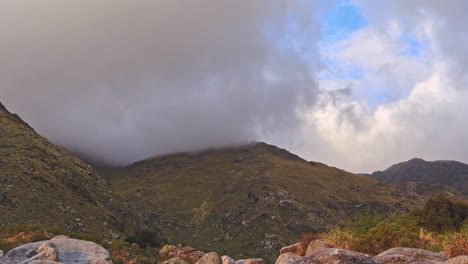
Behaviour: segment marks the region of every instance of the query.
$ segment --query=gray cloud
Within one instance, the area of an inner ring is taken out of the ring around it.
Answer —
[[[300,121],[296,111],[314,104],[317,87],[314,74],[320,59],[315,45],[320,36],[319,7],[300,1],[199,0],[193,1],[155,1],[85,0],[75,1],[47,0],[31,2],[12,0],[0,2],[0,96],[3,103],[13,111],[19,114],[42,134],[57,143],[107,162],[126,163],[157,154],[256,140],[290,132]]]

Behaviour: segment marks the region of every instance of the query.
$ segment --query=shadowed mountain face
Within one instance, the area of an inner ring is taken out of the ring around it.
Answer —
[[[468,165],[457,161],[433,161],[431,162],[416,158],[415,158],[408,161],[396,164],[383,171],[377,171],[371,174],[370,177],[377,178],[387,181],[394,184],[401,184],[409,182],[418,182],[442,184],[446,185],[455,189],[462,193],[468,199]]]
[[[130,212],[128,205],[123,199],[112,191],[105,181],[91,166],[86,164],[63,148],[53,144],[37,134],[33,129],[16,115],[9,112],[4,106],[0,104],[0,225],[12,224],[37,223],[48,225],[61,225],[74,232],[87,232],[100,235],[104,237],[109,237],[111,231],[123,230],[130,225],[125,226],[124,222],[130,223],[136,219]]]
[[[323,231],[370,210],[382,214],[401,212],[420,205],[429,197],[436,193],[415,186],[401,189],[389,183],[353,174],[315,162],[308,162],[285,150],[263,143],[257,143],[245,146],[215,149],[194,153],[184,153],[158,157],[142,161],[121,169],[103,171],[117,192],[127,198],[138,211],[144,214],[148,224],[162,229],[171,244],[184,243],[200,249],[231,255],[236,258],[261,257],[271,261],[281,247],[298,240],[302,233]],[[449,197],[461,197],[453,190],[442,185],[440,191],[446,192]],[[411,196],[406,190],[412,191]]]

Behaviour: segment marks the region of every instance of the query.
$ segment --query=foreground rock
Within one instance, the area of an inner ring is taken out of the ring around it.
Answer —
[[[237,259],[236,264],[265,264],[265,261],[262,259],[243,259],[242,260],[238,260]]]
[[[276,261],[275,264],[291,264],[298,260],[302,259],[302,257],[293,253],[289,252],[288,252],[281,254]]]
[[[222,261],[218,254],[214,252],[210,252],[210,253],[205,254],[202,258],[195,263],[196,264],[222,264]]]
[[[380,264],[402,263],[403,264],[431,264],[440,263],[448,260],[448,258],[442,254],[424,250],[420,249],[410,248],[393,248],[385,251],[374,257],[374,260]]]
[[[171,259],[170,259],[166,261],[162,262],[162,264],[186,264],[188,263],[184,260],[178,257],[176,257]]]
[[[460,256],[453,258],[448,260],[448,261],[443,262],[443,264],[468,264],[468,256]]]
[[[280,253],[281,254],[289,252],[293,253],[300,256],[304,256],[306,253],[306,247],[308,246],[304,246],[302,243],[298,243],[285,247],[281,248]]]
[[[323,241],[319,240],[315,240],[311,242],[310,243],[306,250],[305,255],[308,255],[318,250],[329,248],[334,248],[331,245]]]
[[[9,251],[4,257],[0,259],[1,264],[25,263],[38,264],[56,263],[73,264],[79,263],[94,264],[112,264],[112,261],[108,251],[96,243],[69,238],[61,235],[55,237],[50,240],[31,243],[20,246]],[[28,258],[26,255],[30,256],[33,251],[38,253]]]
[[[312,253],[293,263],[294,264],[326,264],[330,263],[337,264],[376,264],[371,257],[365,254],[353,252],[351,251],[334,248],[329,248],[327,249],[318,250]]]
[[[225,255],[221,257],[222,263],[223,264],[235,264],[235,261],[230,257],[226,255]]]

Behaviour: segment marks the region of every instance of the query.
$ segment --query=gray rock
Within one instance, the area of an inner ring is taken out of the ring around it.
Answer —
[[[399,263],[406,264],[433,264],[443,262],[449,259],[442,254],[424,250],[420,249],[410,248],[393,248],[385,251],[374,257],[375,261],[381,264]]]
[[[318,250],[329,248],[333,248],[334,247],[329,244],[320,240],[315,240],[311,242],[310,243],[306,250],[305,255],[308,255]]]
[[[4,256],[4,253],[1,249],[0,252],[0,258]]]
[[[465,256],[460,256],[450,259],[447,261],[443,262],[443,264],[468,264],[468,256],[463,255]]]
[[[289,252],[285,253],[284,253],[279,256],[276,261],[275,264],[291,264],[298,260],[302,259],[302,257],[293,253]]]
[[[223,263],[222,260],[216,252],[211,252],[206,254],[205,254],[202,258],[198,260],[195,264],[221,264]]]
[[[351,251],[334,248],[329,248],[327,249],[318,250],[306,256],[299,260],[294,262],[293,264],[326,264],[330,263],[337,264],[375,264],[371,257],[365,254],[353,252]]]
[[[30,251],[26,252],[25,256],[28,258],[30,258],[38,254],[38,252],[34,250],[28,250]]]
[[[35,260],[31,262],[28,263],[31,264],[62,264],[64,263],[60,262],[49,260]]]
[[[99,245],[92,242],[73,239],[60,235],[50,240],[31,243],[20,246],[9,251],[4,258],[0,260],[0,264],[27,263],[54,263],[58,260],[60,263],[71,264],[112,264],[112,261],[108,251]],[[26,258],[26,253],[34,249],[38,254],[30,258]],[[57,255],[57,259],[50,259]]]

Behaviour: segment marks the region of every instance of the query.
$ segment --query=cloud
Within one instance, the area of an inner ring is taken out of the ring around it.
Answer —
[[[300,152],[307,157],[317,155],[310,150],[318,146],[323,147],[322,160],[356,172],[368,172],[379,169],[383,169],[394,163],[414,157],[420,157],[431,160],[442,159],[453,159],[468,162],[468,143],[465,138],[468,133],[468,125],[465,120],[468,113],[468,90],[466,84],[468,69],[465,48],[468,44],[464,27],[468,21],[460,12],[468,8],[467,1],[450,1],[449,3],[437,1],[384,1],[378,5],[373,1],[356,1],[364,10],[369,22],[369,26],[353,34],[324,52],[327,61],[332,61],[338,72],[345,71],[344,78],[339,76],[328,80],[321,80],[319,84],[331,87],[322,91],[318,104],[311,108],[304,116],[303,136],[316,135],[317,139],[306,141]],[[341,96],[339,101],[332,93],[340,84],[344,87],[352,87],[352,95]],[[412,44],[408,42],[408,35],[421,44],[421,55],[403,51],[410,49]],[[355,78],[345,75],[348,70],[358,69],[360,75]],[[381,97],[387,98],[380,102]]]
[[[244,0],[152,1],[90,0],[70,1],[48,0],[31,2],[12,0],[0,2],[0,96],[5,105],[19,114],[42,134],[55,142],[92,157],[114,163],[127,163],[158,154],[243,142],[289,133],[300,121],[298,110],[314,105],[318,89],[314,73],[320,62],[316,43],[320,36],[320,6],[300,1],[253,1]]]

